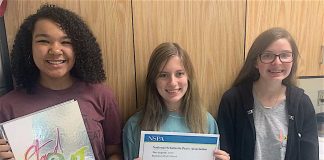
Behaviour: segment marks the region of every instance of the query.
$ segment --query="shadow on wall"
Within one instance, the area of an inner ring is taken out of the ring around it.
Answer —
[[[4,16],[0,17],[0,96],[3,95],[13,89],[12,75],[11,74],[10,68],[10,64],[8,48],[6,34],[5,26],[4,21]]]

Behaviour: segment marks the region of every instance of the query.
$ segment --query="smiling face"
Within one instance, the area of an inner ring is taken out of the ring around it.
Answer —
[[[278,81],[282,82],[282,80],[289,76],[290,73],[292,68],[293,62],[287,63],[282,63],[279,58],[280,57],[276,56],[274,61],[270,63],[266,64],[261,62],[259,57],[257,62],[256,67],[259,71],[260,75],[260,80],[269,82],[270,81]],[[265,49],[264,53],[269,53],[277,55],[284,53],[286,54],[287,53],[291,54],[292,50],[291,46],[287,39],[283,38],[275,41],[271,44]]]
[[[158,77],[156,81],[157,89],[160,95],[163,99],[168,108],[178,109],[180,106],[182,98],[185,94],[188,88],[188,77],[184,67],[181,60],[179,56],[172,56],[169,60],[160,67]]]
[[[74,65],[75,61],[75,56],[71,42],[71,41],[66,34],[59,26],[58,24],[48,19],[39,19],[35,24],[35,25],[32,37],[32,45],[33,59],[36,65],[40,71],[40,81],[54,81],[60,79],[72,80],[70,73],[70,71]]]

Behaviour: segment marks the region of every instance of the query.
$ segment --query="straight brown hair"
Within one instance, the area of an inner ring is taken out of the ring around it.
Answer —
[[[202,106],[199,93],[194,70],[191,60],[186,51],[183,49],[176,43],[167,42],[161,44],[155,48],[150,58],[148,66],[148,70],[146,78],[146,95],[145,104],[142,110],[142,117],[140,121],[140,125],[142,130],[155,131],[159,130],[161,125],[164,123],[168,115],[168,110],[164,103],[163,99],[158,92],[156,85],[156,81],[158,77],[160,71],[159,70],[162,65],[166,64],[169,59],[174,56],[178,56],[181,60],[188,78],[188,88],[184,96],[183,96],[180,108],[182,114],[184,115],[186,124],[191,131],[197,133],[207,133],[207,115],[205,110]]]
[[[285,78],[282,83],[286,85],[296,85],[296,77],[297,65],[299,54],[299,52],[295,41],[288,31],[282,28],[281,28],[275,27],[277,28],[271,28],[263,32],[256,38],[251,47],[248,53],[247,58],[243,66],[234,82],[232,86],[237,86],[243,83],[252,82],[253,82],[259,79],[260,75],[258,69],[254,66],[256,66],[257,60],[260,54],[264,52],[265,49],[275,41],[279,39],[287,39],[290,44],[292,49],[293,59],[293,63],[291,71],[288,77]]]

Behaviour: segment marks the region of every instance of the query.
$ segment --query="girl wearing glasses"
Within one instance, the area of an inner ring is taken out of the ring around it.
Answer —
[[[245,63],[233,84],[231,89],[224,93],[220,103],[218,118],[219,130],[221,135],[221,149],[230,154],[232,160],[242,159],[247,160],[318,160],[318,141],[317,128],[314,108],[309,98],[302,89],[295,86],[297,65],[298,51],[296,44],[292,37],[285,29],[279,28],[272,28],[258,35],[250,49]]]

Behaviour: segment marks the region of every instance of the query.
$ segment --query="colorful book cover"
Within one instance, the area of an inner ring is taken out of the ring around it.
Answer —
[[[9,143],[16,160],[95,160],[92,149],[84,123],[81,114],[77,100],[71,100],[66,102],[56,105],[34,113],[8,121],[1,124],[1,129],[2,135]]]

